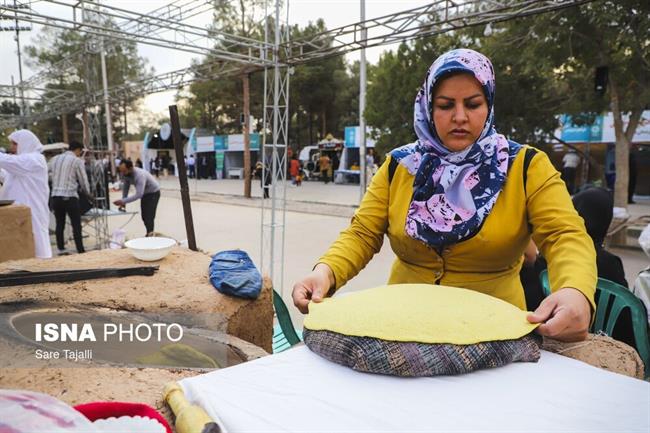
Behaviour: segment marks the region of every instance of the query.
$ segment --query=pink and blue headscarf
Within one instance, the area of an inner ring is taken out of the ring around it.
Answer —
[[[496,131],[494,124],[494,107],[495,79],[493,67],[489,59],[476,51],[465,49],[456,49],[441,55],[429,69],[423,85],[416,97],[414,111],[414,127],[418,140],[394,150],[390,154],[414,176],[413,193],[405,228],[407,235],[423,242],[439,251],[445,247],[470,238],[478,232],[495,203],[503,187],[511,161],[520,149],[520,145],[510,141]],[[452,152],[444,146],[436,131],[432,116],[434,87],[447,75],[460,72],[472,74],[482,86],[488,105],[488,115],[483,129],[476,142],[459,152]]]

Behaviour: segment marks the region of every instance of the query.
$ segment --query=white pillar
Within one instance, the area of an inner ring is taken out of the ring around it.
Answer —
[[[366,158],[366,125],[364,116],[366,92],[366,64],[365,41],[367,37],[367,31],[364,25],[361,31],[361,40],[365,47],[361,49],[360,62],[360,82],[359,105],[359,118],[360,140],[359,149],[360,161],[360,201],[361,201],[365,193],[367,187],[366,176],[367,169]],[[360,0],[360,20],[361,22],[365,21],[365,0]]]
[[[111,174],[115,175],[115,156],[113,153],[114,150],[112,124],[108,90],[107,75],[104,46],[104,40],[102,39],[100,54],[101,62],[102,77],[104,97],[106,126],[107,142],[108,150],[110,154],[109,161],[110,159]]]

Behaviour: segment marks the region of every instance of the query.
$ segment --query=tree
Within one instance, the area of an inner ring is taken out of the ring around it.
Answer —
[[[334,56],[313,61],[297,66],[294,74],[291,78],[290,107],[292,123],[291,132],[291,141],[301,148],[303,144],[312,144],[323,138],[330,132],[337,135],[343,132],[340,119],[351,108],[358,110],[358,102],[356,107],[350,107],[354,96],[350,91],[352,86],[357,88],[356,96],[358,101],[358,77],[356,84],[352,83],[344,57]],[[301,29],[297,25],[292,29],[291,38],[295,40],[309,37],[327,31],[324,20],[320,19],[314,23],[310,22],[307,26]]]
[[[603,1],[504,23],[499,28],[497,36],[486,42],[493,47],[492,54],[517,52],[517,56],[507,55],[525,77],[533,77],[539,84],[530,97],[523,99],[530,103],[534,113],[539,106],[546,104],[538,115],[538,121],[545,130],[552,124],[550,112],[571,114],[588,122],[593,113],[600,113],[609,106],[613,114],[616,137],[616,159],[617,175],[615,189],[615,206],[627,206],[628,166],[629,146],[644,109],[650,106],[650,5],[647,1],[626,0],[622,1]],[[607,91],[602,95],[594,91],[594,75],[597,67],[607,67],[609,79]],[[627,116],[629,120],[625,129],[623,119]],[[523,113],[527,107],[520,107]]]
[[[460,45],[458,38],[455,34],[444,34],[429,38],[420,39],[414,42],[402,43],[395,52],[386,52],[381,56],[377,66],[369,69],[369,78],[367,90],[367,102],[365,114],[368,125],[374,129],[374,136],[377,140],[376,149],[379,154],[384,154],[397,147],[412,142],[417,139],[413,128],[413,108],[416,95],[421,86],[426,73],[432,62],[441,54]]]
[[[73,90],[84,92],[90,91],[94,93],[101,91],[101,78],[100,57],[96,50],[88,50],[87,47],[94,46],[98,48],[98,41],[83,33],[69,30],[63,30],[46,26],[38,36],[36,45],[26,47],[28,64],[34,69],[56,71],[56,65],[64,59],[75,59],[74,71],[67,71],[47,81],[46,88]],[[108,87],[137,82],[150,76],[154,70],[147,70],[147,62],[137,54],[137,44],[133,42],[123,42],[112,44],[107,40],[106,64]],[[70,130],[70,139],[81,140],[83,135],[81,123],[75,121],[74,113],[68,113],[55,119],[48,119],[37,123],[33,129],[43,137],[49,137],[55,141],[61,141],[63,137],[63,126],[61,121],[70,121],[72,126]],[[128,96],[119,101],[113,101],[111,108],[111,118],[114,126],[113,131],[117,138],[127,133],[127,112],[135,108],[135,102],[143,96],[142,90],[134,89]],[[99,18],[102,25],[117,27],[109,18]],[[36,103],[32,111],[47,111],[48,107]],[[97,102],[101,107],[102,120],[104,107],[101,97]],[[102,134],[105,140],[105,129],[102,128]]]
[[[20,112],[20,108],[18,104],[7,100],[3,100],[0,104],[0,115],[18,115]],[[13,131],[8,128],[0,131],[0,147],[7,149],[9,145],[8,135]]]
[[[304,145],[313,143],[328,133],[342,134],[344,126],[358,121],[358,66],[349,69],[343,57],[332,57],[297,66],[290,80],[289,114],[290,118],[290,142],[292,147],[299,148]],[[242,111],[242,87],[236,78],[195,82],[190,86],[188,94],[183,96],[182,122],[213,130],[220,134],[240,132],[239,115]],[[254,24],[255,20],[245,19],[246,25],[241,27],[242,11],[260,11],[264,2],[243,2],[244,8],[241,3],[221,2],[215,13],[215,26],[221,30],[241,35],[246,30],[246,36],[256,39],[262,39],[262,26]],[[249,73],[250,80],[251,112],[260,119],[263,114],[263,71]],[[291,29],[291,39],[298,39],[326,31],[325,23],[320,20],[303,28],[295,26]],[[216,60],[208,58],[200,63],[204,65]]]
[[[495,68],[496,84],[495,114],[498,131],[517,141],[539,145],[549,142],[558,126],[558,116],[563,113],[571,114],[578,122],[589,123],[594,116],[610,106],[615,119],[617,159],[616,206],[625,206],[627,196],[627,169],[629,141],[633,135],[643,110],[650,105],[650,29],[650,7],[646,1],[598,2],[548,13],[491,24],[489,32],[484,26],[468,28],[402,45],[395,53],[384,54],[370,78],[366,116],[369,124],[376,127],[379,150],[385,151],[415,139],[412,129],[412,100],[430,63],[447,49],[462,47],[477,49],[489,56]],[[594,71],[599,65],[609,68],[609,86],[604,96],[594,92]],[[623,118],[627,113],[630,120],[624,131]]]
[[[263,114],[263,75],[258,69],[243,64],[238,74],[231,78],[217,77],[213,80],[194,82],[189,89],[189,94],[185,97],[181,117],[182,122],[213,130],[218,134],[240,133],[243,129],[244,139],[244,196],[251,198],[251,164],[249,131],[248,124],[251,112],[261,118]],[[270,4],[270,0],[241,0],[237,3],[225,0],[214,0],[213,4],[214,8],[213,30],[243,37],[260,40],[263,38],[263,26],[259,23],[260,13],[264,12],[265,5]],[[225,50],[245,54],[245,49],[231,46],[220,38],[216,37],[215,49]],[[196,65],[200,67],[219,62],[214,56],[210,55]],[[244,115],[244,125],[240,120],[240,114]]]

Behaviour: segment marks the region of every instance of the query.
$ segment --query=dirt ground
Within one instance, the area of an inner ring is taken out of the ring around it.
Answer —
[[[202,370],[173,370],[146,368],[63,368],[59,369],[47,368],[28,368],[6,369],[2,368],[0,372],[0,388],[31,390],[48,394],[72,405],[92,402],[113,401],[143,403],[155,408],[173,425],[173,415],[162,399],[164,385],[169,382],[173,382],[202,373]]]
[[[90,252],[82,255],[64,256],[45,261],[32,259],[0,263],[0,272],[23,270],[35,271],[159,265],[159,270],[152,276],[143,276],[90,280],[68,283],[49,283],[6,287],[0,288],[0,305],[9,311],[22,312],[29,308],[42,306],[91,308],[132,313],[150,313],[201,320],[205,333],[223,335],[223,341],[233,346],[245,360],[264,356],[271,350],[273,315],[271,283],[266,280],[260,297],[253,301],[223,296],[213,288],[208,279],[210,256],[181,248],[176,248],[160,262],[146,263],[134,259],[127,250],[106,250]],[[8,317],[13,313],[5,313],[0,326],[0,388],[33,390],[46,393],[72,405],[97,401],[123,401],[144,403],[154,407],[171,420],[171,414],[161,399],[164,384],[207,371],[199,369],[180,369],[136,368],[92,365],[80,367],[48,363],[34,359],[34,347],[2,338],[11,331]]]
[[[158,313],[162,315],[183,314],[202,321],[207,328],[228,333],[271,352],[273,311],[271,286],[267,280],[258,299],[253,301],[221,295],[211,284],[208,277],[209,255],[178,247],[172,250],[168,256],[158,262],[142,262],[132,257],[128,250],[99,250],[77,255],[59,257],[49,260],[28,259],[0,263],[0,272],[27,270],[31,271],[125,267],[156,265],[160,268],[153,276],[136,276],[88,280],[69,283],[47,283],[0,288],[0,303],[19,302],[46,302],[52,304],[93,306],[132,312]]]

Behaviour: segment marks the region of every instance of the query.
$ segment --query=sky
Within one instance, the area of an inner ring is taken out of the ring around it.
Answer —
[[[342,26],[360,21],[360,2],[352,0],[289,0],[289,23],[304,26],[322,17],[328,29]],[[172,71],[189,66],[192,59],[201,59],[200,55],[142,44],[138,44],[138,49],[141,56],[146,58],[157,74]],[[18,64],[14,32],[0,32],[0,58],[2,62],[0,69],[0,84],[11,84],[11,76],[18,83]],[[431,1],[417,0],[366,0],[366,20],[425,5]],[[146,13],[169,3],[173,0],[111,0],[109,5],[137,12]],[[169,91],[148,95],[144,101],[144,106],[154,113],[166,113],[168,105],[173,104],[176,91]],[[32,1],[32,9],[42,14],[64,18],[71,18],[70,9],[46,3],[42,1]],[[21,47],[33,45],[42,27],[35,25],[30,32],[21,32]],[[384,50],[396,48],[395,45],[367,49],[366,56],[369,63],[376,63]],[[211,14],[207,13],[187,20],[193,25],[204,27],[211,22]],[[26,79],[35,72],[26,64],[23,54],[23,78]],[[359,51],[345,56],[350,61],[359,59]],[[1,21],[2,26],[12,25],[11,22]],[[4,3],[12,4],[13,0],[0,0]]]

